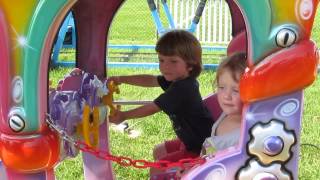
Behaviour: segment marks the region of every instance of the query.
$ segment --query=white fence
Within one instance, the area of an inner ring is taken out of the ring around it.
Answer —
[[[227,3],[223,0],[207,0],[206,5],[196,31],[196,35],[200,42],[205,44],[216,45],[224,45],[228,43],[231,39],[231,17]],[[199,3],[199,0],[168,0],[168,5],[170,9],[173,19],[177,28],[181,28],[185,29],[189,28],[190,25],[195,13],[197,7]]]

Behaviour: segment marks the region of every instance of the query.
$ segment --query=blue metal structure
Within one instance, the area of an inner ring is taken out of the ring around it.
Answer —
[[[174,21],[170,12],[167,4],[167,0],[161,0],[162,6],[166,15],[168,21],[170,26],[170,28],[165,29],[161,22],[160,17],[155,4],[154,0],[147,0],[152,16],[158,32],[160,35],[160,36],[167,31],[176,27]],[[207,0],[200,0],[199,4],[198,4],[196,12],[194,17],[189,28],[187,30],[190,32],[194,33],[196,29],[203,12],[205,5]]]
[[[75,26],[73,16],[71,12],[66,16],[66,17],[58,33],[56,38],[56,42],[54,45],[52,52],[52,62],[53,66],[56,66],[61,48],[75,48],[76,40]],[[69,37],[67,44],[65,40],[67,35]]]

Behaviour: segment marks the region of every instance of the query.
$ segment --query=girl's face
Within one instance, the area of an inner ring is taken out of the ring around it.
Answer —
[[[224,70],[223,70],[219,76],[218,83],[217,81],[218,85],[217,95],[219,104],[225,114],[229,115],[241,115],[242,107],[242,103],[240,99],[239,88],[239,83],[232,78],[232,75],[230,70],[226,69]],[[241,74],[237,74],[237,79],[239,79]]]
[[[160,71],[167,81],[175,81],[183,79],[189,76],[189,71],[193,68],[187,67],[187,65],[186,63],[181,57],[177,56],[165,56],[160,54],[158,55],[159,61],[159,65]]]

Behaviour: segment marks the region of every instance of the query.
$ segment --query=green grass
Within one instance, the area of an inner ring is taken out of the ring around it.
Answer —
[[[146,2],[144,1],[127,0],[122,6],[120,10],[116,14],[111,26],[108,38],[108,43],[112,44],[147,45],[155,45],[157,40],[156,29],[149,9]],[[123,49],[119,49],[109,48],[107,53],[108,61],[111,62],[157,62],[157,58],[156,54],[154,50],[146,49],[137,50]],[[222,52],[206,51],[204,49],[203,56],[203,63],[206,64],[218,63],[220,58],[226,52]],[[320,44],[320,14],[317,12],[312,32],[312,39],[317,43],[315,44]],[[59,60],[64,61],[73,60],[74,62],[75,56],[75,51],[72,49],[62,49],[59,56]],[[166,26],[167,22],[165,16],[161,8],[160,7],[160,16]],[[131,10],[134,9],[135,11]]]
[[[155,115],[135,120],[129,120],[129,125],[142,133],[138,138],[130,138],[127,134],[117,132],[110,128],[110,136],[111,150],[112,154],[119,156],[124,156],[136,159],[142,159],[152,161],[152,150],[155,145],[164,141],[175,137],[170,122],[164,113],[157,113]],[[315,83],[306,89],[305,94],[304,114],[302,124],[301,143],[309,143],[320,146],[320,116],[320,82],[315,80]],[[299,170],[299,179],[305,180],[316,179],[320,177],[320,167],[319,150],[311,146],[301,146]],[[115,97],[116,99],[131,100],[152,100],[163,91],[159,88],[151,88],[147,89],[143,88],[126,85],[121,85],[120,88],[121,93]],[[56,173],[57,179],[83,179],[82,161],[79,154],[78,158],[65,160],[56,168]],[[123,167],[113,163],[113,168],[117,179],[122,180],[133,180],[148,179],[148,169],[139,169],[131,167]],[[202,96],[208,95],[212,90],[211,82],[215,75],[213,71],[204,71],[199,78],[200,85],[200,89]],[[150,74],[158,74],[158,70],[142,69],[135,69],[133,72],[132,69],[109,69],[108,75],[120,75],[139,74],[143,73]],[[55,86],[59,78],[60,80],[70,69],[59,68],[51,71],[50,76]],[[124,109],[134,107],[132,106],[125,106]]]
[[[126,0],[128,1],[124,2],[120,10],[116,15],[112,23],[109,38],[109,43],[112,44],[155,44],[157,37],[151,13],[147,4],[146,1]]]
[[[158,38],[156,31],[155,24],[153,21],[152,16],[146,1],[126,0],[123,4],[120,9],[116,14],[112,22],[109,33],[108,38],[108,44],[119,45],[155,45]],[[111,62],[157,62],[157,56],[155,50],[141,49],[137,51],[129,49],[119,49],[109,48],[107,53],[108,60]],[[203,58],[203,63],[217,63],[219,58],[221,57],[221,53],[219,53],[212,51],[204,51]],[[61,52],[59,56],[59,60],[62,61],[75,60],[75,49],[61,49]],[[168,27],[168,22],[160,3],[159,14],[164,27]],[[211,44],[202,44],[205,45],[213,45]]]
[[[301,143],[308,143],[320,146],[320,111],[319,113],[320,105],[320,85],[319,74],[317,80],[310,86],[306,89],[305,94],[305,100],[303,118],[302,124],[301,139]],[[300,155],[299,174],[299,179],[311,180],[319,179],[320,175],[320,159],[318,158],[320,154],[320,149],[317,149],[311,146],[302,146]]]

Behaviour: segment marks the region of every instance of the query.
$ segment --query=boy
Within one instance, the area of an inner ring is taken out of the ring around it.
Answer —
[[[210,136],[211,129],[213,122],[209,113],[203,104],[199,89],[199,85],[196,79],[199,75],[202,69],[201,48],[199,41],[189,32],[182,30],[174,30],[166,33],[160,38],[156,45],[156,51],[158,54],[160,71],[162,75],[158,76],[148,75],[118,76],[110,77],[108,81],[113,81],[117,84],[123,83],[146,87],[160,87],[165,91],[151,103],[125,112],[117,111],[113,116],[109,117],[110,122],[118,124],[128,119],[144,117],[151,115],[162,110],[168,115],[172,123],[174,131],[178,137],[177,139],[165,142],[157,146],[154,150],[154,156],[155,160],[164,160],[177,161],[183,158],[191,158],[199,156],[202,144],[206,137]]]

